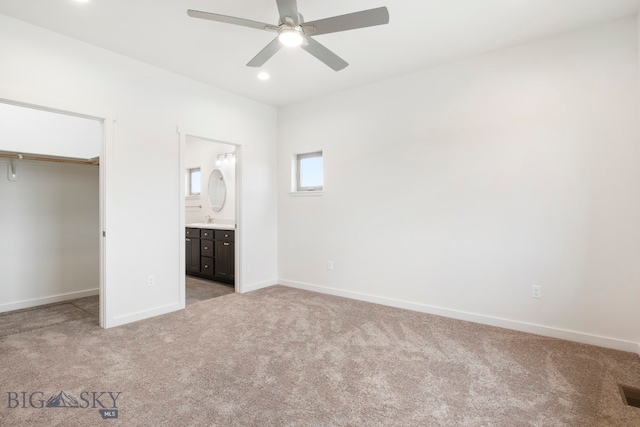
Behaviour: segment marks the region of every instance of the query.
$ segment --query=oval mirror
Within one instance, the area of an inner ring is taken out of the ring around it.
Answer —
[[[226,185],[222,173],[219,169],[215,169],[211,174],[209,180],[208,186],[208,190],[209,202],[211,207],[214,212],[219,212],[223,208],[226,197]]]

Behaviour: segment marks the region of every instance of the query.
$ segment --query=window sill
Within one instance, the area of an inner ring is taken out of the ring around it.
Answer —
[[[186,195],[185,200],[198,200],[200,199],[200,195],[192,195],[191,196],[187,196]]]
[[[293,191],[295,192],[291,192],[288,194],[292,197],[296,197],[315,196],[321,196],[323,195],[323,191]]]

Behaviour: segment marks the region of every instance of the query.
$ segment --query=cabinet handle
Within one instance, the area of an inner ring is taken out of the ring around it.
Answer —
[[[227,234],[225,234],[225,237],[229,237],[229,235]]]
[[[191,241],[191,239],[187,238],[186,241]]]
[[[205,246],[204,249],[204,250],[208,250],[209,248]]]
[[[204,268],[208,268],[210,266],[206,265],[205,264]]]
[[[228,242],[224,242],[224,246],[229,246],[229,243]]]

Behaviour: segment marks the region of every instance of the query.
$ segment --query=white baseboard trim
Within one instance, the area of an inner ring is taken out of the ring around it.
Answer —
[[[273,286],[279,283],[277,279],[272,279],[267,281],[251,284],[246,285],[242,285],[240,290],[239,293],[244,293],[251,292],[256,290]]]
[[[98,295],[100,290],[96,288],[96,289],[74,292],[69,293],[37,298],[29,300],[15,302],[2,304],[0,306],[0,313],[10,311],[34,307],[47,304],[91,296]]]
[[[411,302],[328,287],[281,279],[277,282],[285,286],[364,301],[399,308],[431,314],[488,325],[555,338],[592,345],[640,354],[640,343],[633,342],[568,330],[484,315]]]
[[[115,327],[165,314],[180,310],[185,308],[184,304],[177,303],[159,307],[152,309],[129,314],[117,316],[107,320],[106,323],[105,328]],[[272,286],[278,284],[277,279],[273,279],[268,281],[242,286],[240,293],[244,293]]]
[[[108,328],[120,326],[130,323],[178,311],[185,307],[179,303],[178,303],[168,305],[159,307],[134,313],[117,316],[111,318],[107,318],[104,328]]]

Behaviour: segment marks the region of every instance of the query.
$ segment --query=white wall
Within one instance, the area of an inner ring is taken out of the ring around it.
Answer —
[[[116,119],[113,138],[106,141],[107,204],[106,325],[112,326],[180,309],[180,245],[184,236],[180,224],[180,145],[177,127],[193,130],[201,137],[232,142],[243,146],[242,191],[243,205],[241,242],[241,288],[246,289],[275,281],[277,274],[276,245],[276,109],[243,98],[7,17],[0,14],[0,98],[14,100]],[[148,275],[155,275],[156,286],[147,286]]]
[[[640,339],[640,267],[640,175],[638,49],[636,17],[545,40],[282,108],[279,113],[279,275],[281,283],[630,350],[637,350]],[[325,152],[325,181],[323,197],[289,197],[291,154],[320,148]],[[542,299],[531,299],[531,286],[542,285]],[[335,271],[326,271],[327,260],[334,261]]]
[[[235,175],[236,171],[235,162],[229,162],[216,166],[217,155],[236,151],[234,146],[191,137],[186,137],[185,161],[186,169],[201,168],[201,195],[188,197],[186,201],[185,223],[205,223],[207,214],[213,218],[215,223],[232,224],[236,223],[235,207],[236,201],[235,191],[236,181]],[[208,193],[208,185],[210,176],[214,169],[219,169],[224,177],[227,190],[225,202],[220,212],[214,212],[209,202]],[[200,208],[193,207],[198,205]]]
[[[98,206],[99,170],[97,166],[31,161],[18,161],[18,181],[10,182],[7,178],[8,159],[0,159],[0,300],[0,312],[74,298],[97,294],[99,285],[99,210]]]
[[[90,159],[100,156],[103,133],[101,121],[95,120],[15,105],[0,102],[0,150],[13,152],[85,159]]]
[[[638,41],[637,43],[639,55],[638,53],[638,75],[640,80],[640,11],[637,16],[637,30]],[[640,303],[639,301],[636,305],[636,311],[640,311]],[[637,353],[640,354],[640,342],[638,342],[637,349]],[[640,113],[639,111],[638,118],[639,123],[640,121]],[[638,92],[639,94],[639,98],[640,96],[640,88]]]

